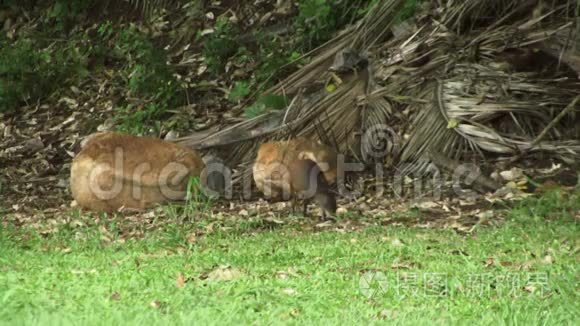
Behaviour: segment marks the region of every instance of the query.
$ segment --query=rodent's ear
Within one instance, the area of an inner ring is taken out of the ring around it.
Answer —
[[[88,142],[94,138],[99,135],[105,134],[107,132],[95,132],[84,137],[80,142],[79,147],[79,151],[85,147]]]
[[[317,162],[316,158],[313,152],[307,151],[301,151],[298,155],[298,159],[302,159],[300,160],[307,159],[314,161],[312,162]]]

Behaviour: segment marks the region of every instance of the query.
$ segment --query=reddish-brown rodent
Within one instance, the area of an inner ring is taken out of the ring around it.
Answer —
[[[274,201],[283,201],[292,200],[292,208],[294,212],[297,199],[304,201],[304,215],[309,202],[314,199],[322,210],[322,216],[334,215],[336,211],[336,198],[328,185],[336,180],[336,154],[330,148],[301,137],[297,139],[286,141],[265,143],[260,146],[256,160],[253,167],[253,174],[257,187],[268,198]],[[327,169],[322,170],[321,165]]]
[[[114,132],[104,132],[92,135],[72,162],[70,184],[72,195],[80,207],[90,210],[108,212],[116,211],[123,207],[127,209],[141,210],[167,201],[180,200],[185,197],[189,176],[199,177],[205,166],[203,160],[196,151],[173,143],[150,137],[140,137]]]

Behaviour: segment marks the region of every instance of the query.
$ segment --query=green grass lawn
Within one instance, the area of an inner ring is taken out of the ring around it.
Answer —
[[[574,195],[565,200],[555,194],[545,198],[528,200],[506,214],[506,222],[497,227],[480,227],[468,235],[461,235],[451,230],[380,226],[369,227],[355,232],[305,231],[296,224],[252,232],[247,224],[228,232],[213,232],[194,241],[186,241],[188,232],[177,229],[152,231],[143,240],[103,241],[96,225],[71,231],[66,229],[45,237],[26,229],[4,226],[0,232],[0,320],[2,324],[52,325],[77,324],[99,325],[200,324],[350,324],[354,323],[441,324],[578,325],[580,321],[580,227],[577,220],[578,196]]]

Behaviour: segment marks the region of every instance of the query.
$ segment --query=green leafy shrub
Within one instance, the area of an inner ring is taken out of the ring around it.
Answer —
[[[185,213],[191,217],[196,215],[196,213],[204,213],[208,212],[211,207],[212,203],[212,198],[207,195],[203,189],[201,181],[199,177],[190,177],[188,181],[186,197],[186,201],[185,205],[186,209]]]
[[[552,219],[574,219],[574,213],[580,211],[580,189],[571,192],[567,192],[562,189],[557,188],[537,196],[533,196],[526,198],[519,203],[509,214],[511,218],[517,221],[528,223],[531,221],[544,221]]]
[[[271,111],[274,110],[279,110],[283,109],[288,105],[287,98],[283,96],[271,94],[267,94],[259,98],[254,104],[249,107],[245,109],[244,115],[248,118],[253,118]]]
[[[185,203],[177,203],[171,202],[163,206],[165,212],[174,219],[183,222],[193,222],[195,219],[210,213],[213,203],[213,199],[205,193],[200,177],[190,177],[187,185]]]
[[[336,16],[327,0],[303,0],[299,2],[299,14],[295,22],[299,30],[301,30],[302,40],[303,46],[310,48],[322,41],[329,38],[330,31],[336,24]]]
[[[0,41],[0,111],[13,111],[25,101],[35,101],[49,95],[60,87],[65,86],[69,81],[86,77],[88,73],[87,68],[87,55],[76,43],[72,42],[56,50],[39,48],[36,43],[28,39],[23,39],[9,45],[7,41]]]
[[[367,8],[376,0],[359,0],[341,1],[319,0],[299,0],[299,13],[294,22],[300,36],[296,45],[296,49],[307,51],[318,46],[332,38],[333,35],[346,25],[355,21],[363,16],[365,11],[360,8]]]
[[[116,47],[122,56],[128,63],[126,67],[128,74],[128,85],[130,90],[134,95],[159,97],[160,94],[166,94],[167,89],[165,86],[176,82],[173,76],[173,72],[170,66],[166,64],[166,55],[163,50],[158,48],[142,33],[135,26],[131,26],[121,32],[116,43]],[[171,98],[166,98],[170,102]]]
[[[27,10],[28,10],[32,9],[35,5],[37,1],[38,0],[0,0],[0,9],[9,8],[21,8]]]
[[[241,100],[250,94],[250,90],[249,83],[246,81],[236,81],[233,88],[228,95],[228,99],[233,102],[237,102]]]
[[[227,19],[223,18],[219,18],[214,27],[214,32],[203,37],[199,36],[199,38],[204,40],[204,46],[202,52],[205,64],[207,65],[210,72],[216,75],[223,72],[228,60],[237,53],[240,46],[236,40],[236,28],[229,23]]]
[[[157,133],[160,129],[159,121],[163,118],[167,108],[152,102],[142,105],[138,105],[130,104],[117,108],[115,117],[115,121],[117,126],[117,130],[131,134],[140,134]]]
[[[85,14],[96,4],[96,0],[54,0],[54,2],[49,9],[47,17],[49,19],[53,19],[56,23],[56,28],[59,30],[64,30],[68,29]]]
[[[399,23],[406,20],[414,16],[415,15],[419,5],[421,2],[421,0],[407,0],[403,8],[399,13],[396,19]]]
[[[283,67],[293,62],[296,53],[291,51],[291,49],[282,46],[278,46],[275,41],[263,42],[261,42],[260,50],[257,56],[260,63],[259,67],[255,73],[256,82],[263,88],[269,87],[277,81],[276,79],[272,79],[272,77],[280,74]]]
[[[99,28],[99,33],[104,38],[113,38],[115,53],[119,60],[124,63],[120,73],[125,81],[129,96],[138,97],[147,104],[141,105],[135,105],[129,104],[120,108],[117,117],[117,121],[121,130],[133,133],[141,133],[152,127],[155,122],[163,118],[167,110],[184,102],[184,93],[181,89],[178,82],[174,76],[173,68],[166,63],[166,53],[154,45],[152,41],[143,33],[138,30],[134,25],[122,30],[116,37],[107,23]]]
[[[230,101],[238,101],[251,93],[249,88],[257,86],[259,91],[271,86],[277,82],[298,65],[297,59],[304,53],[327,41],[338,31],[346,25],[363,16],[368,11],[364,10],[370,4],[378,2],[374,0],[336,1],[324,0],[298,0],[299,12],[292,22],[297,31],[294,36],[282,38],[265,34],[255,33],[257,46],[252,46],[250,50],[237,41],[238,28],[223,17],[218,19],[213,27],[213,32],[203,36],[199,33],[197,38],[203,41],[202,55],[210,73],[216,76],[223,72],[229,60],[238,65],[245,65],[251,62],[255,67],[252,80],[236,83],[229,96]],[[268,110],[268,106],[258,100],[254,105],[248,108],[246,113],[250,116],[256,116]]]

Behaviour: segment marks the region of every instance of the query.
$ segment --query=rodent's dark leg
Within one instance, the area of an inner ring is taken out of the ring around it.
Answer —
[[[306,217],[308,216],[307,207],[309,203],[309,200],[304,200],[303,207],[303,216]]]

